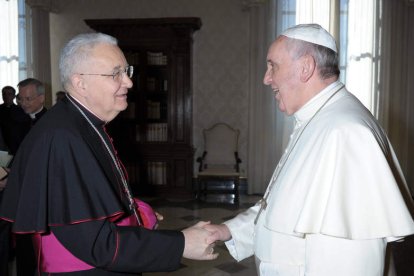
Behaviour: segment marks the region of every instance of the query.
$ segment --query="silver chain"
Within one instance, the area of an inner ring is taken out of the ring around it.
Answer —
[[[139,216],[135,207],[136,205],[131,193],[129,186],[126,180],[126,178],[117,160],[111,151],[105,140],[102,136],[98,130],[86,115],[81,108],[76,105],[71,98],[67,95],[67,97],[72,104],[76,107],[81,114],[89,124],[95,131],[100,138],[105,147],[113,162],[121,178],[123,186],[129,202],[129,207],[130,209],[133,213],[139,225],[143,225],[142,221]]]
[[[305,129],[320,111],[333,97],[335,95],[345,86],[341,85],[322,105],[315,113],[307,122],[303,128],[301,130],[294,142],[294,143],[287,154],[287,155],[279,169],[277,170],[276,175],[272,176],[270,185],[266,193],[263,198],[259,200],[260,206],[260,208],[256,217],[253,224],[257,224],[257,222],[263,210],[266,209],[267,205],[267,200],[274,185],[282,170],[287,162],[288,158],[289,158],[291,153],[302,135]]]

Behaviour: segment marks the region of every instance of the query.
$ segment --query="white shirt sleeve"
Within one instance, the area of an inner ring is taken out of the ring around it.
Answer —
[[[225,242],[231,256],[238,261],[240,261],[253,255],[254,253],[254,227],[255,229],[254,221],[261,205],[257,204],[242,213],[241,213],[234,218],[223,223],[229,228],[229,229],[233,238],[229,241]]]

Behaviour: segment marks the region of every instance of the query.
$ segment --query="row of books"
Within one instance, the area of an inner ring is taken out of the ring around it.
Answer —
[[[161,52],[147,52],[147,64],[150,65],[167,65],[167,56],[165,55]]]
[[[135,52],[136,53],[130,52],[126,52],[125,55],[127,61],[129,65],[135,65],[139,64],[139,53]]]
[[[151,142],[163,142],[168,141],[168,127],[167,123],[153,123],[147,125],[147,129],[145,139],[146,137],[146,141]],[[137,125],[136,128],[136,140],[138,143],[141,139],[141,137],[139,129],[139,125]]]
[[[148,180],[149,184],[154,185],[166,185],[167,183],[167,163],[165,162],[148,162],[147,165]]]
[[[162,118],[162,114],[166,114],[166,105],[165,105],[158,101],[154,101],[148,100],[147,103],[147,119],[158,120]],[[131,102],[128,105],[127,109],[122,113],[122,117],[125,118],[130,119],[134,119],[136,115],[136,107],[135,103]]]
[[[167,55],[161,52],[147,52],[147,64],[150,65],[167,65],[168,61]],[[137,52],[126,52],[125,55],[127,61],[129,65],[135,65],[139,64],[139,53]]]
[[[168,128],[167,123],[155,123],[151,124],[148,124],[147,127],[147,141],[167,141],[168,139]]]
[[[165,117],[166,109],[166,105],[158,101],[154,101],[148,100],[147,103],[147,119],[160,119],[163,117]],[[161,115],[164,114],[164,116]]]
[[[167,91],[168,89],[168,80],[164,79],[158,79],[154,77],[148,77],[147,80],[147,89],[149,92],[156,91]]]

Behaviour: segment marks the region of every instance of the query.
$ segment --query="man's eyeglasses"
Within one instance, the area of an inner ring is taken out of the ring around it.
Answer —
[[[16,100],[21,103],[26,102],[31,102],[36,98],[41,95],[39,94],[36,95],[28,97],[23,97],[19,95],[17,95]]]
[[[81,73],[78,75],[89,75],[104,76],[111,77],[114,79],[112,80],[118,81],[122,80],[122,79],[125,74],[130,78],[133,76],[133,72],[134,70],[133,66],[129,65],[123,69],[120,69],[113,72],[115,73],[109,74],[105,74],[87,73]]]

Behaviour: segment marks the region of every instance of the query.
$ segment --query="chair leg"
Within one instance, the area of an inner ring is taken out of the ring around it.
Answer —
[[[235,204],[239,204],[239,184],[240,180],[239,182],[239,177],[237,177],[234,182],[234,186],[235,184],[234,188],[235,198],[234,202]]]
[[[199,185],[199,179],[197,178],[194,183],[194,188],[193,192],[196,200],[200,199],[199,198],[200,189],[199,187],[200,183]]]

